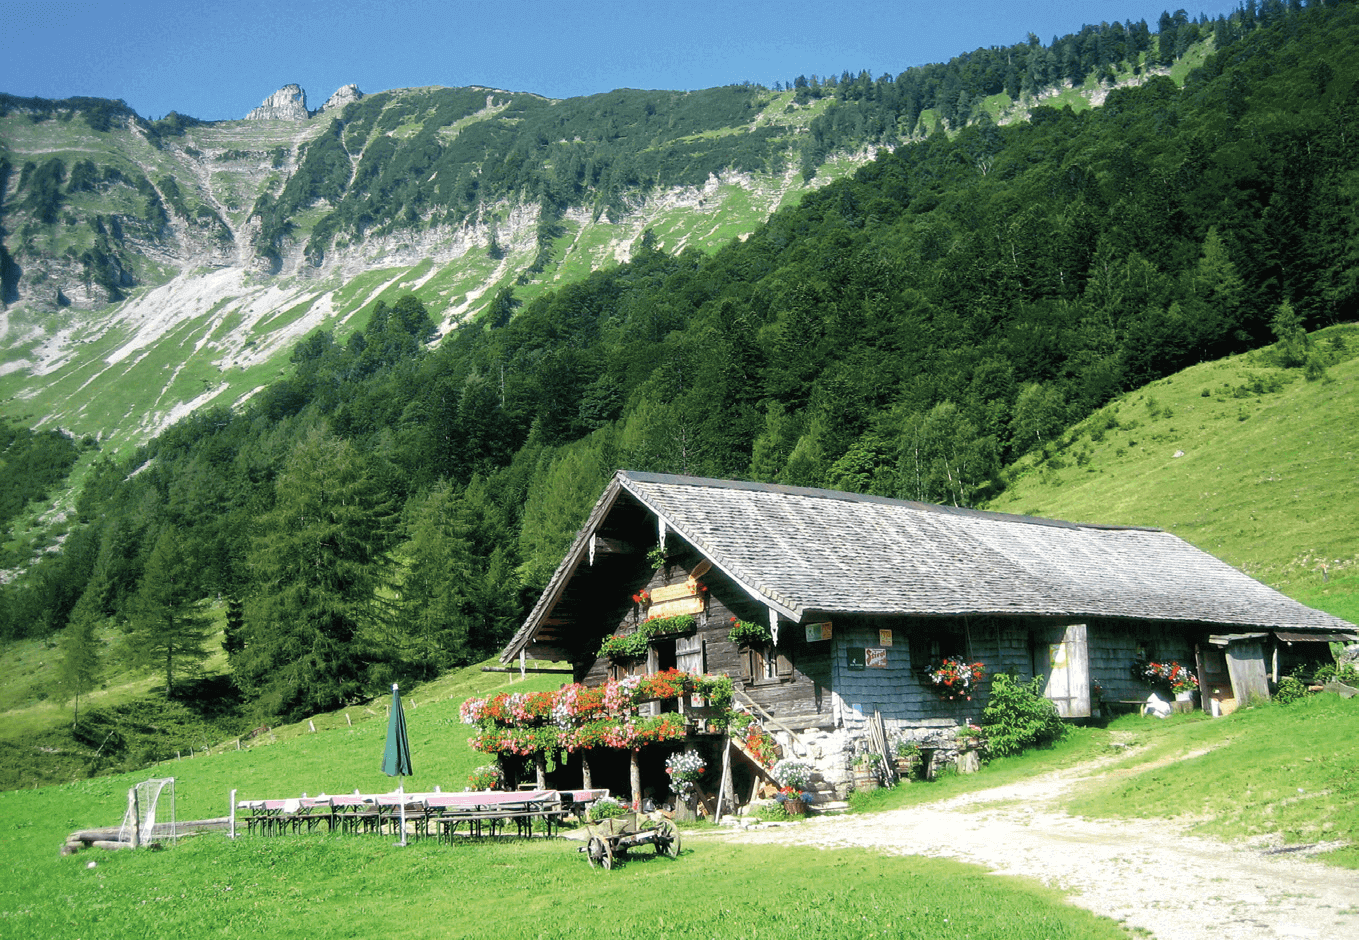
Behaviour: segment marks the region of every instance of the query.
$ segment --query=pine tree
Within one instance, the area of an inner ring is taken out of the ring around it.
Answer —
[[[100,679],[102,668],[97,627],[101,619],[94,601],[86,602],[84,594],[78,603],[58,643],[60,658],[57,670],[57,689],[63,698],[74,698],[73,725],[78,725],[79,698],[94,689]]]
[[[175,673],[195,668],[208,656],[205,645],[213,621],[203,610],[203,600],[196,595],[191,559],[182,551],[174,529],[166,528],[158,538],[145,567],[141,582],[130,604],[127,646],[134,664],[164,666],[166,697],[173,697]]]

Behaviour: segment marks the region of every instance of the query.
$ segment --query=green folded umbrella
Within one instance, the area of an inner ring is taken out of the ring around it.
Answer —
[[[390,711],[389,724],[383,760],[383,772],[389,776],[396,776],[400,778],[411,775],[412,769],[408,736],[398,686],[394,683],[392,687],[393,698]],[[405,823],[405,801],[403,797],[400,804],[401,846],[406,844]],[[397,792],[402,795],[403,789],[399,781]]]
[[[393,683],[392,690],[392,701],[382,769],[386,775],[401,777],[412,775],[412,770],[408,736],[398,686]]]

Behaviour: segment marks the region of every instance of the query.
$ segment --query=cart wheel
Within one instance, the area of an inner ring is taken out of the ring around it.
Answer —
[[[679,855],[681,847],[680,831],[673,821],[666,819],[662,819],[657,828],[657,832],[654,844],[656,848],[657,854],[663,854],[671,858],[675,858]]]
[[[589,839],[586,849],[587,858],[591,867],[602,867],[607,870],[611,870],[614,863],[614,856],[609,843],[597,837]]]

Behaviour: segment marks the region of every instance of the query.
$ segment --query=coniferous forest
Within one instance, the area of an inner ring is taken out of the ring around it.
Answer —
[[[198,412],[123,460],[102,459],[85,484],[67,542],[0,593],[0,632],[8,639],[115,618],[165,674],[167,688],[201,656],[205,604],[224,607],[232,681],[260,716],[296,716],[374,695],[393,679],[419,679],[489,655],[509,636],[554,569],[611,472],[618,467],[829,487],[974,507],[1005,488],[1005,466],[1119,394],[1187,366],[1356,316],[1359,283],[1359,4],[1274,2],[1217,28],[1216,51],[1179,87],[1164,75],[1110,90],[1102,106],[1085,112],[1039,107],[1028,122],[997,126],[971,106],[993,84],[1036,82],[1115,54],[1091,37],[1088,50],[1042,47],[1022,69],[1001,60],[941,74],[959,87],[930,92],[956,130],[897,147],[713,255],[661,252],[647,239],[632,261],[521,305],[507,288],[481,317],[433,343],[434,323],[414,295],[377,307],[364,329],[341,340],[319,331],[295,347],[292,374],[236,409]],[[830,84],[798,81],[798,92],[839,97],[802,157],[814,163],[866,120],[903,120],[902,83],[843,78]],[[1167,17],[1160,32],[1195,42],[1216,27]]]

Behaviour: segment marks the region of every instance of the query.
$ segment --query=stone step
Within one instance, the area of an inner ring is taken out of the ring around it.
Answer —
[[[830,800],[830,801],[819,802],[808,804],[808,813],[811,815],[828,815],[844,813],[848,811],[850,807],[849,803],[845,801]]]

